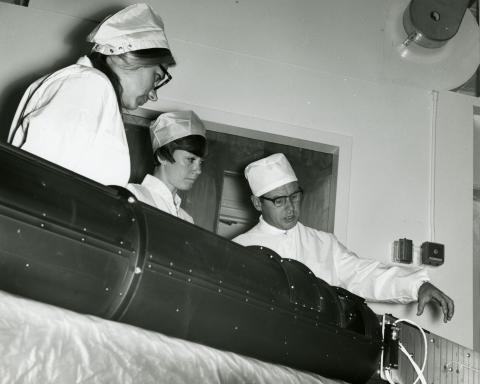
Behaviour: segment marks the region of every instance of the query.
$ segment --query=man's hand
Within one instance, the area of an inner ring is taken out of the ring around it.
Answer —
[[[425,282],[420,286],[418,293],[418,301],[417,316],[419,316],[423,313],[425,305],[429,302],[433,301],[440,305],[444,315],[444,322],[451,320],[454,314],[454,304],[453,300],[429,282]]]

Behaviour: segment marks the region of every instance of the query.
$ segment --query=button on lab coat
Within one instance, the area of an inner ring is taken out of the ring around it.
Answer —
[[[295,227],[287,231],[279,229],[268,224],[260,217],[259,223],[247,232],[232,240],[244,246],[255,245],[260,245],[271,249],[284,258],[290,258],[301,262],[311,269],[314,274],[331,285],[342,287],[370,301],[384,301],[406,303],[417,300],[419,287],[424,282],[429,280],[427,273],[423,269],[400,266],[388,266],[378,261],[360,258],[340,243],[333,234],[320,231],[297,223]]]
[[[77,63],[46,76],[33,83],[26,91],[18,108],[10,130],[9,141],[16,146],[20,146],[23,141],[22,149],[103,184],[126,186],[130,176],[130,158],[124,126],[113,86],[104,74],[93,67],[87,56],[79,58]],[[23,110],[23,124],[15,129]]]

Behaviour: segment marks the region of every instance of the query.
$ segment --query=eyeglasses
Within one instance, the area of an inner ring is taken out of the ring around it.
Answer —
[[[300,202],[303,196],[303,189],[299,188],[300,189],[287,196],[279,196],[274,198],[270,198],[262,196],[260,196],[260,199],[262,199],[270,201],[274,204],[275,207],[282,207],[286,205],[288,200],[292,203],[295,203]]]
[[[165,67],[161,65],[159,65],[163,72],[163,77],[157,80],[156,78],[154,85],[154,89],[155,91],[162,87],[172,80],[172,77]]]

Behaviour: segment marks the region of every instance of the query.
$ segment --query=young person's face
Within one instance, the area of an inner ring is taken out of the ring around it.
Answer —
[[[133,68],[123,65],[123,62],[119,59],[111,58],[107,62],[111,68],[119,78],[122,90],[121,93],[121,103],[123,108],[133,110],[143,105],[148,101],[156,101],[157,97],[155,87],[166,75],[160,65],[146,66],[142,66]]]
[[[171,191],[176,190],[190,190],[198,177],[202,172],[201,167],[202,169],[203,158],[184,150],[178,149],[173,152],[173,158],[176,162],[171,163],[165,160],[161,161],[162,172],[161,173],[161,179]]]

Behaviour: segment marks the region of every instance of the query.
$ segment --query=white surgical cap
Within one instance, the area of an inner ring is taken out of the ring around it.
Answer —
[[[253,194],[258,197],[281,186],[298,180],[289,162],[283,153],[277,153],[249,164],[245,169],[245,176],[249,184]]]
[[[180,138],[192,135],[200,135],[204,137],[206,136],[204,125],[197,115],[192,111],[178,111],[161,114],[150,126],[150,132],[152,141],[153,151],[171,142]]]
[[[87,41],[95,44],[92,50],[107,55],[116,55],[128,52],[142,49],[161,48],[170,49],[168,43],[164,30],[164,25],[161,18],[156,14],[150,6],[142,3],[129,6],[102,21],[87,37]]]

